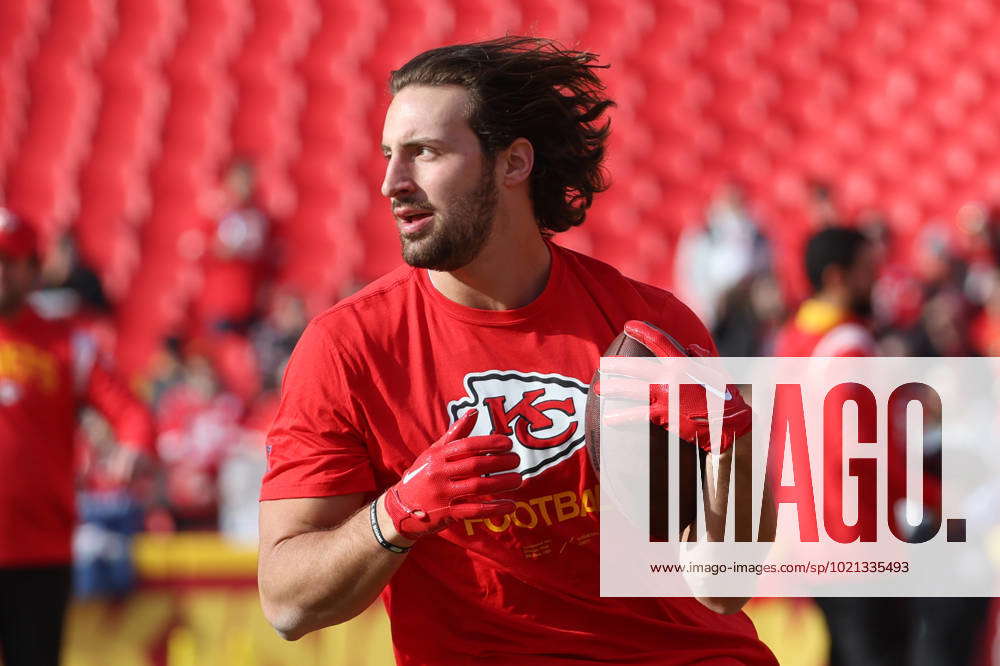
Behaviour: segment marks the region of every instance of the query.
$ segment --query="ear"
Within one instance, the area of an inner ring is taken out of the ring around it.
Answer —
[[[532,171],[534,159],[533,147],[530,141],[524,138],[517,138],[512,143],[501,155],[500,165],[502,169],[502,184],[508,187],[514,187],[528,180]]]

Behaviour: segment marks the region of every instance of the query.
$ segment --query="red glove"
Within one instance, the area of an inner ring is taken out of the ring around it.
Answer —
[[[667,430],[676,430],[680,438],[694,443],[706,451],[711,452],[708,411],[706,391],[720,391],[723,381],[716,370],[705,366],[692,379],[704,386],[682,385],[679,398],[679,418],[676,424],[669,423],[668,400],[668,386],[661,384],[648,384],[649,398],[649,421]],[[709,351],[695,344],[685,347],[664,331],[646,322],[631,320],[625,324],[625,333],[647,347],[658,357],[710,357]],[[712,422],[712,429],[717,431],[722,428],[721,451],[725,451],[741,436],[751,430],[752,413],[736,386],[726,383],[722,417]],[[637,410],[624,410],[612,415],[612,419],[634,418],[639,411],[645,415],[645,407]],[[642,387],[636,386],[636,391],[646,392],[644,381]],[[626,396],[645,400],[645,395],[636,395]]]
[[[482,496],[517,489],[522,483],[521,473],[507,471],[516,469],[520,462],[519,456],[511,451],[512,443],[508,437],[500,435],[469,436],[475,425],[478,413],[472,410],[456,421],[441,438],[421,453],[403,475],[401,481],[388,489],[385,495],[384,506],[398,532],[407,538],[414,540],[423,535],[440,531],[456,520],[500,516],[515,510],[515,501],[507,499],[484,500]]]

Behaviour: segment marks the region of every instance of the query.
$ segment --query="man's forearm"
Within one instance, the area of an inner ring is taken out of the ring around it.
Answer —
[[[706,505],[706,525],[709,541],[723,541],[726,523],[736,517],[728,515],[728,504],[730,493],[737,492],[734,505],[748,508],[760,500],[761,512],[757,533],[753,535],[752,526],[748,522],[743,525],[737,522],[736,527],[737,541],[753,541],[768,542],[773,541],[776,528],[776,513],[772,488],[767,485],[763,488],[760,498],[752,492],[753,480],[752,434],[748,432],[737,440],[732,447],[717,456],[710,454],[706,456],[702,482],[707,490]]]
[[[718,455],[709,454],[706,459],[703,481],[708,491],[706,499],[706,519],[707,541],[722,542],[725,538],[725,527],[727,522],[737,517],[728,515],[728,500],[730,492],[740,491],[733,505],[757,501],[751,491],[753,468],[751,450],[752,434],[748,432],[737,440],[728,450]],[[771,488],[764,486],[758,535],[740,534],[741,526],[736,524],[736,532],[741,540],[773,541],[776,527],[776,515]],[[747,602],[747,598],[707,597],[698,599],[705,605],[719,613],[737,612]]]
[[[405,554],[394,553],[382,547],[374,538],[369,517],[368,503],[335,529],[304,533],[281,540],[261,552],[259,566],[259,581],[262,606],[267,618],[283,637],[293,641],[313,630],[347,621],[365,610],[378,596],[405,559]],[[412,543],[396,532],[379,499],[377,506],[379,525],[387,541],[405,547]]]

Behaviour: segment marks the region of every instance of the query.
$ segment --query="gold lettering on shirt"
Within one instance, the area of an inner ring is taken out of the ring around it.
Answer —
[[[472,537],[477,531],[489,533],[500,533],[516,528],[532,530],[541,525],[548,526],[596,513],[599,509],[597,500],[599,485],[580,492],[570,490],[534,498],[526,501],[517,500],[513,511],[500,517],[495,517],[480,519],[464,519],[465,534]]]

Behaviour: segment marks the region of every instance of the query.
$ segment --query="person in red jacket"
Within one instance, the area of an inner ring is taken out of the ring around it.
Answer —
[[[71,589],[72,536],[75,524],[74,479],[74,444],[78,407],[84,402],[99,410],[112,425],[122,446],[114,465],[118,475],[128,479],[142,459],[153,456],[153,422],[147,409],[101,360],[95,340],[65,320],[45,320],[27,302],[39,276],[38,240],[34,229],[25,221],[0,208],[0,651],[6,666],[58,664],[64,617]]]
[[[605,598],[599,593],[599,483],[584,448],[587,391],[602,352],[634,319],[645,342],[667,349],[666,331],[686,349],[716,350],[709,333],[689,308],[667,291],[624,277],[616,268],[556,244],[550,237],[583,222],[594,195],[607,187],[601,168],[609,128],[602,115],[609,107],[593,54],[564,50],[544,39],[509,37],[487,42],[441,47],[416,56],[390,77],[393,99],[385,119],[381,146],[386,163],[382,192],[399,234],[405,264],[313,319],[288,362],[278,412],[266,442],[268,469],[261,488],[259,585],[265,617],[288,640],[351,619],[382,594],[389,617],[398,664],[547,666],[568,663],[766,665],[778,663],[741,609],[746,598]],[[693,423],[692,413],[682,410],[680,426]]]

